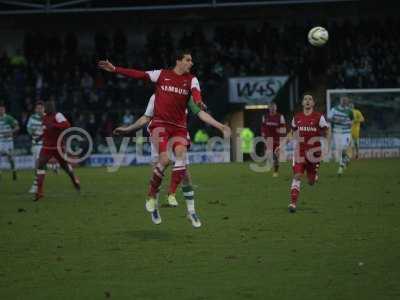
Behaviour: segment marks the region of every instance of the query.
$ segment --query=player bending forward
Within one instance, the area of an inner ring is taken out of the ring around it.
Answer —
[[[298,198],[300,193],[301,179],[304,173],[306,172],[309,184],[312,185],[316,182],[322,154],[321,138],[327,138],[329,135],[329,126],[325,118],[322,113],[314,111],[315,101],[312,95],[308,94],[304,94],[302,101],[303,111],[296,114],[291,123],[291,136],[295,143],[293,158],[293,176],[290,193],[290,197],[289,212],[293,213],[296,212]]]
[[[46,113],[43,118],[43,145],[38,158],[36,176],[37,188],[37,192],[33,201],[37,201],[44,197],[44,183],[46,171],[45,170],[46,165],[50,159],[54,157],[59,163],[62,169],[68,174],[76,190],[80,191],[80,184],[79,180],[74,174],[72,166],[65,160],[64,156],[66,152],[63,145],[58,145],[58,140],[63,131],[71,127],[71,125],[62,113],[56,112],[55,104],[53,101],[45,102],[45,109]]]
[[[197,228],[201,227],[201,221],[196,213],[195,206],[194,191],[193,189],[191,176],[188,169],[188,160],[186,163],[186,171],[182,183],[182,190],[187,206],[187,214],[188,218],[191,222],[193,227]],[[150,122],[154,115],[154,102],[155,96],[152,94],[146,109],[145,114],[138,119],[135,123],[127,127],[119,127],[114,130],[114,134],[126,134],[141,128]],[[190,98],[188,103],[188,107],[191,112],[199,117],[203,121],[218,129],[226,136],[230,136],[230,128],[216,121],[211,115],[201,110]],[[160,224],[162,220],[159,211],[159,192],[156,198],[156,209],[151,214],[153,223]],[[177,206],[178,204],[175,197],[175,194],[169,194],[168,199],[169,206]],[[152,150],[153,166],[157,165],[159,157],[152,144]]]
[[[190,96],[192,96],[196,104],[202,103],[199,83],[197,78],[190,73],[193,63],[190,51],[183,51],[176,54],[175,67],[172,69],[167,69],[148,71],[143,71],[116,67],[108,61],[99,61],[98,66],[103,70],[120,74],[137,79],[151,81],[155,83],[155,107],[150,129],[152,142],[156,148],[159,154],[159,161],[153,170],[149,186],[148,199],[145,204],[147,211],[153,213],[157,207],[157,203],[156,198],[164,176],[164,172],[169,163],[169,159],[167,151],[171,145],[176,159],[173,166],[169,190],[169,193],[175,194],[177,188],[183,179],[186,172],[187,138],[187,126],[186,109]]]

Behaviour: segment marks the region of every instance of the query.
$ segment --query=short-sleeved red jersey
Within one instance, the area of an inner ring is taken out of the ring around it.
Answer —
[[[186,113],[187,105],[193,89],[200,90],[199,84],[197,78],[190,74],[177,75],[173,70],[161,70],[159,72],[158,79],[154,78],[156,84],[154,110],[154,115],[152,121],[152,125],[163,124],[171,124],[180,127],[186,128],[187,124],[187,115]],[[152,78],[151,74],[149,78]]]
[[[117,67],[115,72],[138,79],[149,80],[155,83],[155,91],[154,114],[152,121],[152,126],[157,126],[157,124],[167,124],[185,128],[187,127],[187,119],[186,114],[187,102],[192,95],[194,100],[197,103],[201,102],[201,92],[198,79],[193,74],[184,74],[180,75],[169,69],[154,70],[145,72],[132,69],[128,69]]]
[[[47,113],[43,118],[43,148],[48,149],[57,149],[57,142],[59,137],[63,131],[71,126],[69,122],[63,114],[58,112],[59,113]]]
[[[272,113],[268,110],[267,110],[265,115],[263,116],[261,130],[262,136],[265,138],[271,137],[275,140],[274,141],[278,142],[280,137],[285,136],[285,133],[281,133],[282,128],[286,129],[286,124],[285,119],[283,115],[279,113],[271,114]]]
[[[323,114],[318,112],[313,112],[309,115],[304,114],[304,112],[298,112],[294,117],[292,121],[291,126],[294,131],[297,131],[299,140],[298,140],[296,145],[297,149],[299,155],[304,158],[308,158],[306,154],[307,151],[313,149],[313,151],[318,157],[318,151],[314,152],[319,146],[319,153],[321,149],[321,143],[318,138],[323,136],[323,130],[329,127],[329,126]]]

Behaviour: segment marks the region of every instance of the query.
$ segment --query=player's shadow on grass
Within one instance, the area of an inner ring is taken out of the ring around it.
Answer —
[[[154,229],[156,230],[139,230],[127,231],[126,233],[129,237],[142,241],[155,241],[153,240],[162,241],[167,241],[171,240],[172,237],[170,233],[166,231],[162,231],[158,230]]]

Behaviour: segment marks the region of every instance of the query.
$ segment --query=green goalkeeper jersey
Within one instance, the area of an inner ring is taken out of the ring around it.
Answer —
[[[353,117],[353,112],[351,108],[344,107],[340,105],[334,107],[330,110],[328,114],[328,118],[332,124],[332,133],[349,134],[351,131],[351,129]]]
[[[43,134],[43,126],[42,121],[43,117],[39,114],[35,113],[36,114],[31,115],[28,121],[27,126],[27,131],[32,138],[32,145],[35,146],[42,145],[43,143],[41,137]]]
[[[13,131],[18,125],[18,123],[16,119],[11,116],[7,114],[3,115],[5,116],[0,117],[0,143],[12,142],[13,140]]]

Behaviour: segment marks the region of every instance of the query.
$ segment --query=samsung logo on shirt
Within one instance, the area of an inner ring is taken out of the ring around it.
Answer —
[[[182,95],[188,95],[189,93],[190,92],[186,89],[183,89],[172,86],[166,85],[161,85],[161,89],[166,92],[171,92],[176,93]]]
[[[317,132],[317,128],[316,127],[304,126],[299,126],[299,130],[305,132]]]

